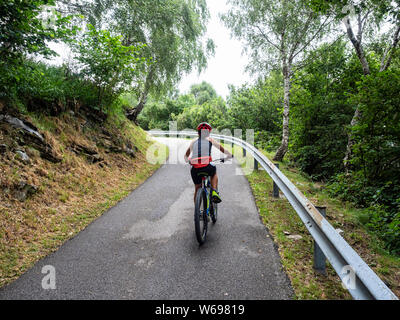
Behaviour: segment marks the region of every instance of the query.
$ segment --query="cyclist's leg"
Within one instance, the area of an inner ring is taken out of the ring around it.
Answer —
[[[216,171],[216,166],[212,164],[210,164],[206,167],[206,171],[210,177],[211,185],[212,188],[216,190],[218,186],[218,177]]]
[[[211,165],[210,166],[209,171],[210,169],[211,184],[212,190],[213,188],[212,194],[212,198],[215,203],[220,203],[222,200],[217,190],[218,190],[218,176],[216,172],[216,167]]]
[[[217,188],[218,186],[218,178],[216,174],[212,177],[214,178],[211,180],[213,190],[212,191],[212,199],[214,203],[220,203],[222,200],[220,196]]]
[[[198,170],[196,168],[192,167],[191,171],[191,175],[193,182],[195,186],[194,197],[194,203],[196,200],[197,191],[202,187],[202,179],[199,175],[198,177]]]
[[[214,176],[211,177],[211,185],[214,190],[218,190],[218,176],[216,172],[214,175]]]
[[[194,202],[196,202],[196,196],[198,191],[202,186],[201,182],[200,184],[195,184],[194,198]]]

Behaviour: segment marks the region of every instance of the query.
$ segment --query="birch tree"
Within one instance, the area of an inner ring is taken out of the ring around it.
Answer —
[[[119,30],[126,35],[126,40],[129,44],[140,42],[147,45],[144,51],[147,57],[155,62],[145,68],[143,80],[139,88],[139,101],[136,107],[128,111],[127,115],[130,120],[135,121],[145,105],[149,94],[152,93],[156,95],[172,89],[180,80],[183,74],[188,73],[194,69],[200,71],[206,67],[208,55],[213,53],[213,42],[209,40],[203,41],[202,37],[205,33],[209,14],[205,0],[154,0],[150,1],[136,0],[117,0],[120,4],[115,12],[114,19]]]
[[[311,0],[312,6],[316,12],[322,12],[327,15],[334,16],[343,24],[348,38],[358,58],[365,76],[369,76],[373,72],[384,72],[390,67],[393,58],[397,50],[400,39],[400,1],[378,0]],[[380,62],[379,70],[372,70],[368,60],[365,47],[369,40],[377,36],[381,36],[386,43]],[[354,141],[351,129],[348,134],[348,140],[344,162],[345,168],[348,172],[352,155],[352,149]],[[362,113],[357,105],[349,127],[352,128],[359,123]],[[380,31],[384,27],[389,30],[385,32]]]
[[[159,95],[173,89],[180,80],[183,74],[188,73],[197,68],[199,72],[206,67],[208,58],[214,51],[214,45],[211,39],[203,39],[206,29],[206,24],[209,18],[209,12],[205,0],[68,0],[59,0],[73,12],[83,13],[90,24],[111,30],[117,34],[123,34],[123,45],[128,46],[142,44],[147,46],[142,50],[145,58],[154,62],[142,66],[141,75],[136,87],[138,102],[135,107],[127,111],[127,116],[130,120],[135,121],[147,102],[149,94]]]
[[[323,18],[302,1],[296,0],[227,0],[231,7],[227,14],[222,16],[225,25],[231,29],[234,36],[245,41],[245,50],[250,53],[251,61],[248,70],[255,72],[261,76],[275,68],[279,68],[283,75],[283,85],[284,89],[282,135],[281,144],[274,157],[274,161],[281,161],[288,150],[289,138],[290,93],[293,73],[303,60],[307,51],[314,48],[318,41],[324,37],[330,25],[331,20],[328,16]]]
[[[362,1],[359,3],[352,1],[343,9],[344,13],[348,12],[353,14],[348,14],[343,20],[344,25],[345,25],[348,37],[356,52],[362,67],[364,75],[371,75],[371,69],[366,58],[363,42],[364,34],[367,27],[373,25],[379,29],[385,21],[385,15],[382,11],[382,3],[371,1]],[[391,63],[394,54],[397,48],[400,37],[400,21],[398,17],[395,17],[395,19],[391,21],[393,24],[389,33],[393,33],[391,43],[389,39],[385,50],[382,56],[379,72],[382,72],[388,69]],[[350,130],[348,137],[348,140],[344,162],[347,171],[349,167],[349,161],[352,155],[352,149],[354,141]],[[355,126],[359,121],[361,114],[359,107],[357,106],[352,120],[350,124],[351,128]],[[357,31],[355,33],[351,22],[351,18],[355,19]],[[385,6],[389,15],[391,10]]]

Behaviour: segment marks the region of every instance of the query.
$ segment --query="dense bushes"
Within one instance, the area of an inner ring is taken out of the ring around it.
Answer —
[[[77,75],[73,74],[65,67],[61,67],[49,66],[43,63],[39,63],[32,61],[25,61],[26,68],[22,76],[22,80],[20,84],[16,89],[16,99],[26,106],[28,111],[45,112],[55,115],[68,109],[77,111],[81,107],[96,108],[97,89],[95,85],[89,81],[85,81]]]
[[[356,170],[361,172],[363,177],[372,185],[376,185],[380,189],[385,186],[390,185],[385,194],[393,190],[393,194],[400,198],[399,190],[400,184],[400,70],[392,69],[391,71],[381,72],[376,75],[364,77],[358,84],[359,89],[358,93],[354,95],[353,100],[360,108],[362,115],[360,121],[353,129],[353,133],[355,140],[355,144],[353,149],[354,155],[351,163]],[[393,205],[392,200],[387,200],[381,196],[381,200],[384,204]]]
[[[49,114],[54,116],[68,110],[76,112],[80,110],[94,114],[96,113],[105,115],[111,112],[119,102],[118,94],[104,94],[99,104],[99,87],[93,82],[87,79],[82,78],[81,74],[75,74],[66,66],[50,66],[44,63],[27,60],[24,63],[24,70],[19,75],[18,85],[15,86],[12,91],[7,93],[8,106],[18,106],[21,111],[37,112]]]
[[[255,143],[261,148],[271,150],[280,144],[280,118],[281,92],[279,88],[281,79],[278,73],[274,73],[273,77],[268,79],[264,82],[259,82],[256,87],[244,86],[238,88],[232,87],[227,102],[218,96],[210,84],[204,82],[200,84],[191,86],[190,93],[166,98],[157,101],[149,100],[137,121],[145,130],[154,129],[169,130],[169,121],[177,121],[177,130],[195,129],[199,123],[205,121],[210,123],[216,131],[227,129],[233,134],[235,129],[241,129],[244,135],[247,129],[254,130]]]
[[[232,128],[249,129],[253,129],[256,131],[264,131],[273,134],[279,134],[280,130],[283,95],[281,84],[283,80],[281,76],[278,72],[272,72],[269,77],[253,86],[243,86],[240,88],[231,87],[230,94],[227,100],[229,108],[230,120]]]
[[[179,114],[189,105],[195,105],[194,96],[187,96],[181,95],[177,99],[167,98],[158,101],[151,99],[149,100],[144,109],[138,117],[138,121],[142,128],[146,130],[154,129],[167,130],[169,129],[169,122],[174,121],[175,115]]]
[[[74,16],[63,16],[54,10],[55,1],[49,0],[23,1],[15,1],[11,0],[0,4],[0,99],[7,102],[7,106],[17,106],[21,109],[57,114],[68,109],[76,110],[82,107],[95,112],[108,113],[110,108],[118,98],[121,92],[131,89],[138,81],[140,68],[144,65],[150,64],[150,59],[144,59],[142,51],[144,45],[138,43],[127,45],[122,44],[122,37],[105,30],[98,30],[88,23],[86,32],[78,33],[79,28],[72,23]],[[73,61],[68,66],[58,67],[50,66],[38,60],[56,55],[48,46],[49,41],[67,43],[74,50]],[[52,10],[52,21],[43,20],[44,5],[48,5]]]
[[[219,130],[226,129],[229,125],[229,121],[226,107],[225,103],[222,98],[217,98],[207,101],[200,105],[195,105],[189,106],[184,108],[183,112],[173,118],[176,120],[178,125],[178,129],[182,130],[185,129],[195,129],[199,123],[204,121],[210,123],[215,129]]]
[[[142,64],[150,64],[150,60],[140,56],[141,52],[145,45],[140,44],[127,46],[122,44],[122,36],[117,36],[113,35],[107,30],[98,30],[93,26],[89,24],[87,32],[82,37],[79,41],[73,42],[73,49],[76,54],[76,59],[79,63],[78,66],[79,74],[82,79],[91,81],[97,88],[97,98],[96,105],[100,108],[104,108],[112,104],[122,91],[131,89],[133,84],[137,82],[140,73],[138,71]]]
[[[56,14],[51,25],[47,25],[40,16],[44,5],[54,5],[55,0],[27,0],[15,1],[0,1],[0,99],[5,100],[11,100],[17,96],[17,88],[24,85],[24,79],[28,71],[25,63],[27,54],[34,55],[40,55],[43,57],[51,57],[56,54],[48,47],[47,42],[60,40],[67,41],[76,33],[77,28],[69,25],[70,17],[66,17]]]
[[[378,235],[385,243],[388,250],[395,254],[400,255],[400,247],[399,243],[400,235],[400,216],[399,203],[397,206],[397,212],[395,212],[389,208],[377,205],[367,209],[367,215],[366,226],[372,231]]]
[[[189,94],[180,95],[174,98],[170,97],[156,101],[150,100],[138,118],[139,123],[145,130],[156,129],[169,130],[169,121],[177,121],[178,130],[191,129],[195,129],[199,123],[205,121],[210,123],[216,129],[220,130],[228,128],[231,126],[230,120],[225,102],[222,98],[217,96],[214,89],[208,84],[204,82],[199,85],[193,85]]]
[[[290,152],[292,157],[302,170],[316,180],[327,180],[337,173],[343,170],[343,159],[347,142],[347,134],[346,127],[350,122],[354,113],[353,104],[348,101],[348,96],[355,92],[356,82],[361,76],[361,69],[355,60],[347,57],[344,43],[338,43],[333,47],[324,46],[310,54],[307,66],[296,74],[293,91],[291,121],[291,144]]]
[[[354,155],[351,161],[352,169],[348,174],[338,174],[329,188],[333,194],[367,208],[369,213],[363,222],[385,240],[389,249],[400,255],[400,70],[392,68],[392,70],[365,77],[358,83],[358,93],[352,96],[351,101],[359,106],[362,113],[359,123],[354,127],[352,132],[356,143],[353,148]]]

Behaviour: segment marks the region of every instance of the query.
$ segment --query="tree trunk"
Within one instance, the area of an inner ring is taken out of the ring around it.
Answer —
[[[369,65],[364,53],[361,42],[356,38],[351,27],[349,19],[345,23],[347,31],[348,36],[354,47],[362,67],[364,75],[370,75],[370,70]],[[348,141],[345,156],[343,160],[345,171],[348,172],[350,168],[350,160],[352,156],[352,148],[354,144],[354,140],[351,131],[348,134]],[[361,116],[361,112],[358,106],[357,107],[351,122],[351,128],[355,126],[358,122]]]
[[[290,100],[291,78],[291,67],[289,62],[289,64],[285,61],[283,65],[284,87],[284,102],[283,121],[282,142],[273,159],[275,161],[282,161],[284,157],[288,150],[289,136],[289,120]]]
[[[347,174],[350,168],[350,162],[352,154],[352,148],[354,144],[354,140],[351,132],[349,132],[348,135],[348,142],[347,144],[345,156],[343,160],[346,172]],[[357,124],[361,116],[361,113],[358,107],[357,106],[355,113],[353,117],[350,125],[352,129],[356,124]]]
[[[400,25],[399,25],[396,30],[393,37],[393,42],[391,46],[389,47],[388,47],[383,56],[381,64],[380,72],[386,71],[389,67],[392,61],[393,56],[397,48],[397,46],[400,40]]]
[[[126,115],[129,120],[136,123],[137,118],[140,113],[143,109],[147,101],[148,91],[146,90],[144,90],[141,95],[138,103],[135,108],[133,108],[127,111]]]
[[[142,93],[141,94],[139,100],[139,102],[136,107],[129,110],[127,110],[126,115],[128,119],[136,123],[137,118],[140,113],[143,109],[147,101],[149,91],[152,83],[154,71],[154,70],[151,66],[151,68],[146,78],[145,86]]]
[[[355,36],[352,27],[351,27],[349,18],[348,17],[345,23],[347,34],[355,49],[357,55],[362,66],[364,75],[368,75],[370,74],[370,70],[368,62],[366,59],[362,45],[361,41],[362,37],[362,30],[359,30],[360,35],[359,33],[358,40]]]

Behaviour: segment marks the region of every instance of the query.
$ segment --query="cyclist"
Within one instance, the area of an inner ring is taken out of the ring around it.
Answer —
[[[186,162],[189,161],[192,166],[191,171],[191,176],[195,186],[194,201],[196,201],[196,196],[197,192],[202,186],[202,175],[206,175],[211,177],[212,197],[212,201],[219,204],[222,200],[218,192],[216,191],[218,187],[218,177],[216,173],[216,166],[212,161],[211,152],[212,146],[213,146],[222,152],[228,155],[227,159],[233,158],[233,155],[228,151],[224,149],[222,145],[210,137],[210,134],[212,129],[211,125],[205,122],[203,122],[198,125],[197,130],[199,138],[192,141],[184,157]]]

